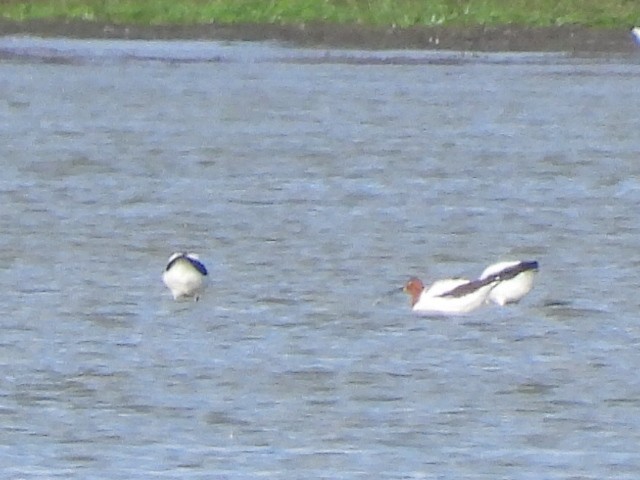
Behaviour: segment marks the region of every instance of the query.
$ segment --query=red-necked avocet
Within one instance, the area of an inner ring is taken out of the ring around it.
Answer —
[[[489,292],[489,299],[499,305],[503,306],[509,303],[516,303],[528,293],[533,288],[533,281],[535,274],[538,270],[538,261],[502,261],[489,266],[482,273],[480,279],[499,276],[501,281]]]
[[[499,275],[495,275],[486,278],[472,281],[461,278],[455,278],[440,280],[426,287],[419,278],[411,278],[405,285],[403,290],[411,296],[413,312],[440,314],[461,314],[471,312],[485,303],[491,291],[500,281]]]
[[[204,289],[206,284],[206,277],[208,274],[206,267],[199,259],[198,255],[191,253],[174,253],[170,257],[162,277],[164,283],[170,290],[175,300],[192,299],[198,300],[200,295]]]

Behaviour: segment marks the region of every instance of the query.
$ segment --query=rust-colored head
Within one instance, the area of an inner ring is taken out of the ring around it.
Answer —
[[[413,277],[404,286],[403,290],[411,296],[411,305],[413,306],[417,303],[424,288],[424,284],[419,278]]]

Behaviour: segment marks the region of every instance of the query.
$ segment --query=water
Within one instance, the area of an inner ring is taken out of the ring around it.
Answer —
[[[570,56],[301,50],[271,44],[186,42],[97,42],[8,38],[1,39],[0,244],[0,327],[0,461],[6,478],[293,478],[635,479],[640,468],[638,279],[640,110],[638,57],[576,58]],[[385,294],[414,274],[427,280],[454,275],[478,276],[487,264],[506,258],[537,259],[542,266],[534,289],[518,306],[485,308],[463,318],[433,319],[413,316],[402,293]],[[174,303],[159,278],[173,250],[197,251],[210,269],[212,285],[199,303]]]

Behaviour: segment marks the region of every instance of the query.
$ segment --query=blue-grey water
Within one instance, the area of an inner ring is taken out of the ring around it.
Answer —
[[[2,38],[0,52],[0,464],[6,479],[286,478],[367,479],[637,479],[640,472],[640,274],[640,55],[610,57],[526,54],[485,54],[304,50],[266,43],[80,41]],[[403,293],[387,294],[414,274],[429,280],[455,275],[476,276],[491,262],[510,259],[537,259],[541,266],[534,289],[520,304],[504,308],[487,306],[467,316],[437,319],[414,316]],[[175,303],[160,280],[167,258],[175,250],[197,251],[210,270],[210,287],[198,303]]]

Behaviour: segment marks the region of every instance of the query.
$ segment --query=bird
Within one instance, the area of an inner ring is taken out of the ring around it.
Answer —
[[[503,261],[488,266],[481,274],[480,279],[500,277],[500,281],[490,292],[487,299],[501,306],[511,303],[516,303],[524,297],[533,287],[534,277],[539,267],[538,261]]]
[[[633,27],[630,32],[633,37],[633,38],[636,43],[636,44],[640,45],[640,27],[636,27]]]
[[[470,280],[463,278],[452,278],[439,280],[427,287],[423,283],[419,278],[413,277],[405,284],[403,290],[411,296],[412,311],[421,313],[444,314],[463,314],[473,311],[485,303],[491,291],[500,281],[499,275],[493,275],[484,279]]]
[[[176,252],[170,256],[162,277],[164,283],[172,293],[174,300],[180,300],[191,299],[198,300],[206,285],[206,279],[208,272],[205,266],[199,259],[198,254],[190,253]]]

